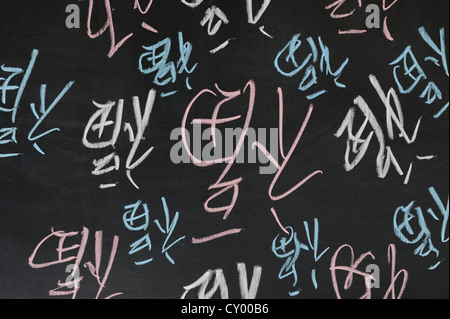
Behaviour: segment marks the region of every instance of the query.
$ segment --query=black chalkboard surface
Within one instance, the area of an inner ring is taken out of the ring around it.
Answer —
[[[0,7],[0,298],[7,299],[310,299],[445,299],[449,298],[448,196],[449,4],[447,0],[310,1],[304,0],[106,0],[22,1],[2,0]],[[266,313],[262,304],[227,311]],[[193,313],[210,310],[185,306],[179,311]]]

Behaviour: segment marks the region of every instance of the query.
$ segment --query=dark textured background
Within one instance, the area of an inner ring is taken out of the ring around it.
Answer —
[[[387,259],[387,246],[393,242],[398,247],[397,268],[409,270],[409,281],[403,298],[449,298],[448,244],[439,243],[440,222],[429,224],[444,263],[435,271],[427,270],[434,259],[415,256],[413,252],[417,245],[405,245],[393,234],[392,221],[395,209],[414,200],[425,209],[434,205],[427,189],[434,186],[444,202],[448,196],[448,112],[436,121],[432,116],[438,111],[418,97],[421,91],[401,96],[407,132],[412,131],[418,118],[423,117],[416,143],[407,146],[400,138],[390,144],[405,171],[417,155],[436,154],[438,158],[430,162],[415,162],[410,184],[406,186],[392,168],[386,179],[379,179],[374,168],[378,143],[374,140],[364,160],[351,172],[344,171],[345,136],[337,140],[334,136],[357,95],[364,96],[385,128],[384,108],[368,80],[369,73],[376,75],[385,90],[395,85],[389,63],[398,57],[407,45],[412,45],[418,56],[425,57],[432,53],[416,31],[422,25],[436,37],[439,28],[445,27],[448,42],[448,1],[399,1],[389,12],[389,26],[396,40],[390,43],[378,29],[359,36],[338,36],[337,29],[345,27],[345,22],[331,19],[325,5],[332,1],[274,1],[256,26],[246,23],[245,1],[205,1],[198,9],[191,9],[177,1],[156,1],[145,17],[132,10],[132,1],[114,1],[117,39],[131,32],[136,33],[110,60],[106,57],[109,47],[109,34],[91,41],[86,33],[87,0],[78,2],[82,13],[82,28],[70,30],[65,27],[65,7],[72,1],[20,1],[2,0],[0,6],[0,65],[26,67],[32,50],[37,48],[40,53],[18,114],[19,140],[17,147],[25,156],[0,160],[0,298],[47,298],[49,290],[66,277],[65,265],[36,270],[28,267],[28,258],[35,247],[51,230],[78,231],[88,227],[91,234],[84,261],[93,260],[94,231],[104,230],[104,263],[114,235],[120,236],[119,251],[102,297],[120,291],[127,298],[180,298],[185,285],[191,284],[209,269],[223,268],[232,298],[240,297],[236,263],[244,261],[250,274],[254,265],[262,265],[263,274],[257,298],[287,298],[292,285],[292,277],[280,281],[276,276],[284,263],[271,253],[271,242],[280,231],[269,210],[275,206],[283,224],[293,226],[305,243],[303,222],[318,218],[320,225],[319,247],[331,249],[317,264],[309,253],[303,252],[297,262],[301,292],[296,298],[335,298],[329,267],[332,253],[343,244],[353,245],[357,256],[371,250],[382,270],[382,288],[374,291],[374,298],[382,298],[389,283],[390,269]],[[299,79],[282,77],[273,66],[275,56],[297,32],[304,38],[320,36],[330,49],[333,65],[351,59],[340,80],[348,86],[345,90],[336,88],[329,79],[321,79],[329,93],[315,100],[312,118],[304,135],[277,187],[280,191],[289,188],[310,172],[321,168],[325,175],[314,178],[293,194],[274,204],[267,195],[272,176],[260,175],[256,164],[235,165],[228,178],[243,176],[236,206],[227,221],[203,210],[203,204],[212,194],[207,189],[221,174],[223,167],[199,168],[192,165],[174,165],[170,160],[170,132],[180,125],[185,109],[196,93],[205,88],[213,89],[215,84],[228,91],[240,90],[250,78],[256,82],[256,105],[251,127],[278,127],[277,87],[282,87],[285,94],[285,150],[291,144],[304,118],[309,104],[304,93],[298,90]],[[153,77],[141,75],[137,68],[143,45],[152,45],[167,37],[173,39],[173,53],[177,52],[177,35],[180,30],[193,47],[190,65],[198,62],[198,67],[190,77],[193,90],[187,91],[183,78],[169,88],[179,89],[178,94],[164,99],[158,97],[140,150],[154,145],[155,151],[132,173],[141,190],[137,190],[126,180],[123,168],[129,146],[123,133],[116,147],[123,160],[121,172],[101,177],[92,176],[92,160],[107,153],[88,150],[81,142],[85,125],[95,109],[91,102],[125,99],[125,113],[131,117],[131,96],[138,96],[145,102]],[[170,250],[176,264],[172,265],[158,252],[162,243],[160,233],[151,227],[154,262],[140,267],[135,265],[136,257],[128,255],[129,246],[143,234],[127,231],[122,222],[123,206],[142,200],[148,203],[153,218],[163,217],[160,199],[165,196],[172,214],[180,211],[180,219],[173,236],[200,237],[235,227],[246,228],[241,234],[195,246],[186,241]],[[62,131],[43,138],[40,143],[47,155],[38,154],[25,137],[35,121],[27,103],[38,102],[40,83],[48,83],[48,99],[53,98],[68,81],[77,82],[42,125],[45,129],[59,127]],[[219,5],[231,22],[211,38],[199,23],[205,10],[212,4]],[[85,268],[81,270],[86,277],[79,294],[80,298],[94,298],[97,286]],[[448,78],[437,68],[427,73],[439,84],[448,100]],[[121,182],[117,188],[100,191],[97,186],[112,176]],[[236,38],[226,49],[212,56],[207,52],[230,37]],[[102,5],[98,6],[93,25],[97,30],[104,20]],[[361,295],[363,286],[356,283],[347,296],[353,298]],[[159,30],[158,35],[139,28],[143,20]],[[311,269],[317,269],[318,290],[314,289],[310,279]],[[9,115],[0,112],[0,127],[8,126]],[[270,40],[257,30],[261,25],[276,38]],[[55,253],[47,249],[48,256],[39,255],[40,260],[50,259]],[[356,18],[348,23],[363,23]]]

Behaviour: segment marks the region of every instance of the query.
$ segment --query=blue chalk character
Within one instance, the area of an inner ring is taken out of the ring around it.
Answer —
[[[425,218],[424,211],[414,201],[405,207],[400,207],[396,210],[394,218],[394,231],[398,238],[404,243],[413,245],[421,242],[421,244],[415,249],[414,254],[423,257],[427,257],[433,252],[438,259],[440,252],[434,245],[431,238],[432,236],[430,229]],[[441,236],[441,242],[446,244],[449,240],[448,235],[449,203],[449,199],[447,199],[446,207],[433,186],[428,189],[428,190],[436,205],[439,210],[440,215],[438,214],[430,207],[426,212],[436,221],[442,221]],[[434,270],[441,264],[443,260],[440,260],[427,269]]]
[[[0,131],[0,145],[4,145],[6,144],[13,143],[17,144],[17,136],[16,138],[17,127],[10,127],[8,128],[1,128]],[[16,157],[22,154],[18,153],[0,153],[0,158]]]
[[[449,214],[449,208],[450,204],[449,201],[449,197],[447,198],[447,202],[445,207],[444,204],[436,191],[434,187],[430,187],[429,192],[436,204],[442,217],[442,221],[441,238],[442,243],[447,243],[449,240],[448,234]],[[439,220],[441,220],[436,215],[432,209],[431,208],[427,210],[429,214],[433,216],[434,219]]]
[[[198,64],[196,64],[189,69],[188,64],[192,53],[193,47],[193,45],[189,42],[184,42],[183,36],[184,35],[180,32],[178,36],[179,46],[180,55],[180,59],[178,60],[177,65],[178,73],[181,74],[184,72],[189,73],[187,74],[192,74],[196,68]]]
[[[310,43],[311,47],[312,53],[308,54],[306,58],[300,63],[298,63],[295,54],[301,48],[302,42],[300,39],[301,34],[295,34],[292,38],[288,43],[278,54],[276,58],[274,63],[276,68],[278,72],[287,77],[292,77],[298,74],[301,70],[305,68],[311,60],[311,59],[317,61],[318,57],[317,51],[315,46]],[[293,70],[285,71],[282,69],[281,62],[288,63]],[[283,55],[285,59],[281,59]]]
[[[310,229],[309,225],[307,221],[304,221],[304,225],[307,238],[309,245],[309,246],[314,253],[314,261],[317,262],[324,256],[330,248],[328,247],[320,253],[319,250],[319,222],[317,218],[315,218],[314,221],[314,227],[312,231],[311,232]],[[318,287],[316,276],[316,271],[314,268],[311,273],[311,276],[313,284],[317,291]],[[313,231],[313,236],[310,235]]]
[[[441,91],[438,87],[434,82],[429,82],[427,86],[420,96],[422,98],[426,99],[425,103],[430,105],[430,104],[434,103],[436,99],[442,100],[443,96]]]
[[[39,52],[38,50],[33,50],[31,56],[29,64],[25,71],[23,69],[15,67],[8,67],[2,66],[1,69],[3,71],[11,74],[6,78],[0,77],[0,84],[1,82],[0,90],[2,95],[1,100],[3,105],[7,104],[7,100],[6,93],[12,91],[17,91],[13,106],[10,108],[0,107],[1,112],[11,113],[11,119],[12,123],[16,123],[17,111],[23,94],[35,65]],[[13,78],[23,73],[23,76],[20,85],[14,85],[10,84]]]
[[[394,61],[389,64],[394,66],[393,72],[395,80],[399,89],[402,94],[410,94],[418,85],[422,81],[429,80],[421,64],[420,64],[413,51],[411,46],[407,46],[401,55]],[[433,56],[431,55],[424,58],[423,65],[431,63],[435,67],[442,68],[446,76],[449,76],[447,56],[445,37],[445,29],[441,27],[439,34],[439,42],[437,43],[434,41],[424,27],[420,27],[418,31],[424,41],[437,55]],[[437,100],[442,101],[444,98],[442,91],[434,81],[428,81],[420,96],[429,105],[433,104]],[[448,109],[449,103],[447,102],[434,116],[436,119],[442,116]]]
[[[320,48],[322,53],[320,61],[320,69],[322,73],[333,76],[336,87],[342,88],[346,88],[346,85],[338,81],[349,62],[349,58],[346,58],[342,64],[334,71],[332,70],[330,58],[330,52],[329,48],[325,45],[324,44],[320,36],[318,38]]]
[[[439,258],[440,251],[433,245],[431,233],[426,221],[421,207],[416,206],[414,201],[405,207],[399,207],[396,211],[394,217],[394,232],[401,241],[407,244],[414,245],[420,243],[419,247],[415,248],[414,254],[423,257],[425,257],[433,253]],[[415,220],[415,224],[411,223]]]
[[[0,91],[1,95],[0,102],[0,112],[11,113],[11,122],[15,124],[16,115],[21,96],[28,80],[29,74],[32,71],[28,71],[28,76],[24,76],[20,85],[11,84],[14,79],[25,72],[23,69],[18,67],[9,67],[1,64],[0,69]],[[12,143],[17,144],[17,127],[11,126],[13,127],[6,127],[0,128],[0,145],[3,145]],[[11,92],[16,92],[16,99],[14,103],[11,107],[8,107],[8,100],[7,98]],[[6,158],[20,156],[20,153],[0,153],[0,158]],[[34,65],[35,59],[37,55],[37,51],[33,51],[33,56],[28,69],[31,70]]]
[[[151,46],[142,46],[147,52],[142,54],[139,60],[139,68],[140,72],[146,75],[156,73],[154,79],[154,84],[163,87],[170,83],[176,83],[178,75],[185,73],[192,74],[198,65],[196,64],[189,69],[188,65],[191,55],[193,47],[190,42],[184,42],[183,35],[180,31],[178,37],[180,57],[176,63],[169,60],[172,46],[172,41],[169,37]],[[186,86],[188,89],[192,89],[189,84],[189,78],[187,77],[186,82]],[[166,93],[165,96],[171,95],[171,93]]]
[[[449,76],[449,71],[448,66],[446,46],[445,39],[445,29],[443,28],[440,29],[439,34],[440,37],[439,46],[433,41],[428,33],[424,27],[420,27],[418,31],[423,39],[429,46],[433,51],[439,55],[441,65],[444,70],[448,78]],[[438,66],[440,65],[438,60],[434,57],[430,56],[424,59],[427,61],[433,61]]]
[[[297,234],[292,227],[286,227],[286,230],[290,233],[289,237],[284,234],[280,234],[273,240],[272,245],[272,251],[277,258],[286,260],[282,267],[278,275],[279,280],[289,277],[293,276],[293,287],[297,286],[298,280],[298,275],[296,267],[296,263],[300,255],[301,249],[308,251],[308,247],[300,242],[298,238]],[[301,289],[296,289],[298,290],[288,293],[292,296],[298,295]]]
[[[147,231],[149,224],[149,211],[147,203],[142,203],[142,201],[137,201],[136,203],[129,205],[125,206],[124,208],[126,211],[123,216],[123,222],[125,226],[128,230],[136,232],[139,231]],[[140,239],[131,244],[130,247],[129,255],[133,255],[145,249],[150,253],[152,249],[151,239],[149,234],[147,233]],[[135,262],[135,264],[140,266],[151,262],[154,258],[150,258],[143,261]],[[142,210],[140,213],[139,210],[142,206]]]
[[[171,38],[167,38],[163,40],[152,46],[142,46],[148,52],[141,55],[139,62],[139,69],[141,73],[146,74],[150,74],[156,72],[154,83],[159,86],[163,86],[171,82],[175,84],[176,78],[176,68],[174,62],[168,62],[169,57],[171,48]],[[143,66],[145,62],[146,66]]]
[[[166,235],[166,238],[163,245],[161,252],[165,255],[167,259],[170,263],[175,264],[175,262],[169,254],[169,250],[175,245],[186,238],[183,236],[170,243],[169,242],[177,225],[179,218],[179,212],[176,212],[174,217],[171,221],[169,211],[166,200],[164,197],[161,199],[163,204],[165,219],[165,227],[162,226],[158,219],[154,221],[154,222],[162,233]]]
[[[131,250],[129,251],[129,255],[132,255],[142,250],[147,249],[148,252],[151,252],[152,248],[151,239],[150,240],[150,236],[147,232],[147,234],[143,236],[143,237],[132,244],[130,246]],[[136,262],[134,263],[138,266],[141,266],[149,263],[153,261],[153,257],[142,261]]]
[[[420,35],[423,39],[433,51],[439,55],[439,59],[435,57],[431,56],[426,57],[424,61],[429,61],[433,63],[437,66],[443,69],[447,77],[449,77],[448,61],[447,54],[445,38],[445,29],[441,28],[439,32],[439,45],[434,42],[429,34],[424,27],[419,28]],[[424,91],[422,98],[427,97],[427,101],[428,105],[432,103],[436,97],[442,100],[442,95],[436,85],[429,87]],[[439,118],[447,111],[449,106],[449,101],[434,115],[434,118]],[[429,101],[433,101],[430,103],[428,103]]]
[[[35,143],[33,145],[36,150],[43,155],[46,155],[39,146],[36,141],[49,134],[53,132],[60,131],[60,128],[54,128],[46,131],[42,133],[36,133],[37,130],[46,118],[52,111],[65,95],[73,85],[76,82],[72,81],[66,85],[60,93],[48,107],[46,107],[46,91],[47,85],[45,84],[41,85],[40,96],[41,94],[41,104],[38,113],[34,103],[31,103],[30,106],[33,113],[37,120],[36,124],[33,127],[30,131],[28,135],[28,140]]]
[[[0,76],[0,81],[1,101],[3,105],[6,105],[7,101],[6,97],[8,91],[17,91],[19,88],[19,86],[11,84],[12,79],[18,75],[24,72],[24,70],[20,68],[10,67],[6,67],[3,65],[1,66],[0,67],[1,71],[6,72],[4,73],[9,73],[9,76],[5,78]],[[0,110],[4,112],[9,112],[10,110],[11,109],[0,108]]]
[[[149,224],[149,209],[147,204],[141,201],[137,201],[136,203],[129,205],[125,206],[124,208],[126,211],[123,216],[123,222],[126,228],[131,231],[147,231]],[[142,207],[142,212],[138,213],[139,207]],[[136,225],[138,221],[141,224]]]
[[[425,73],[414,54],[410,45],[404,51],[397,59],[390,63],[391,66],[394,66],[393,71],[394,78],[396,82],[399,89],[400,93],[405,94],[411,93],[422,80],[427,79],[427,77]],[[400,79],[399,73],[403,73],[401,74],[413,81],[412,82],[407,88],[405,83],[403,85]]]
[[[319,84],[318,73],[322,74],[326,76],[332,76],[334,79],[334,84],[340,88],[345,88],[344,84],[338,81],[349,61],[348,57],[334,72],[330,60],[330,52],[328,47],[324,45],[321,37],[318,37],[319,46],[311,36],[306,39],[309,46],[308,50],[310,50],[300,63],[298,56],[302,53],[300,50],[303,43],[300,38],[301,34],[295,34],[288,43],[277,55],[274,62],[274,65],[278,72],[284,76],[290,78],[296,76],[302,71],[304,72],[301,77],[298,89],[303,92],[310,90]],[[323,89],[307,95],[307,99],[312,100],[328,92]]]
[[[150,212],[147,204],[141,201],[137,201],[136,203],[128,205],[124,207],[126,211],[123,216],[123,223],[127,229],[134,232],[143,231],[147,231],[150,225]],[[179,219],[179,212],[176,212],[172,220],[171,218],[166,200],[163,196],[162,201],[165,221],[163,225],[157,218],[154,222],[161,233],[165,234],[165,239],[161,251],[171,264],[175,264],[175,262],[168,252],[178,243],[185,239],[185,235],[177,239],[172,241],[171,240]],[[132,255],[143,250],[152,251],[152,244],[150,236],[150,233],[146,233],[142,238],[130,245],[129,255]],[[135,264],[140,266],[151,262],[155,258],[150,258],[143,261],[135,262]]]

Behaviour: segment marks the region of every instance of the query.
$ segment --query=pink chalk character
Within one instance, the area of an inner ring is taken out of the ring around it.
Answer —
[[[373,12],[366,20],[366,28],[359,28],[343,30],[339,30],[338,33],[344,35],[354,35],[367,33],[369,28],[370,29],[374,28],[379,29],[381,28],[380,13],[379,5],[369,4],[364,9],[362,0],[353,1],[349,0],[338,0],[324,7],[327,10],[331,10],[330,15],[331,19],[346,19],[353,16],[355,13],[359,14],[362,10],[363,14]],[[388,26],[388,17],[386,16],[383,20],[383,33],[388,40],[394,41]],[[398,0],[395,0],[388,4],[387,4],[386,0],[382,0],[382,11],[386,12],[392,8],[396,4]]]
[[[72,232],[56,231],[52,228],[51,233],[39,242],[29,258],[28,265],[34,269],[41,269],[63,264],[67,264],[71,270],[70,274],[64,282],[58,280],[57,287],[49,291],[49,296],[67,296],[71,295],[74,300],[80,289],[80,284],[84,277],[79,275],[80,266],[85,253],[86,248],[89,237],[89,230],[85,228],[80,232]],[[103,235],[102,231],[95,232],[95,264],[89,261],[84,263],[84,267],[88,269],[92,276],[97,279],[99,286],[95,299],[98,299],[108,279],[116,254],[119,241],[118,236],[115,236],[113,242],[107,267],[102,277],[100,273],[100,268],[102,259]],[[39,255],[49,255],[47,248],[56,244],[56,254],[52,259],[45,261],[39,261]],[[79,237],[79,243],[68,246],[65,241]],[[105,298],[111,298],[122,293],[116,293]],[[56,238],[57,242],[53,242]]]
[[[88,14],[87,21],[87,35],[92,39],[96,39],[103,35],[107,31],[109,31],[110,43],[110,48],[107,56],[111,59],[124,44],[128,40],[133,36],[133,33],[130,33],[119,40],[116,39],[116,31],[114,23],[113,13],[114,9],[111,5],[111,0],[104,0],[104,5],[106,16],[106,20],[104,26],[94,33],[92,30],[92,22],[91,22],[94,12],[94,0],[89,0]],[[153,0],[149,0],[144,10],[139,0],[134,0],[134,10],[138,10],[143,16],[148,13],[153,2]],[[145,22],[142,22],[141,26],[145,29],[154,33],[158,33],[158,31],[154,28]]]
[[[241,133],[238,139],[236,147],[232,155],[224,158],[220,158],[212,160],[204,161],[192,154],[186,136],[186,130],[187,120],[193,107],[201,97],[208,95],[218,97],[218,94],[210,90],[203,90],[193,99],[187,108],[182,123],[182,133],[183,143],[194,165],[201,167],[205,167],[223,163],[228,163],[216,182],[209,187],[209,190],[219,190],[207,200],[204,205],[205,210],[210,213],[215,213],[224,212],[223,220],[227,219],[234,207],[236,203],[239,191],[239,184],[243,178],[232,179],[234,180],[224,181],[225,178],[235,162],[236,158],[241,150],[250,124],[253,112],[255,100],[255,85],[253,81],[249,81],[243,90],[231,92],[223,91],[216,84],[216,89],[222,97],[219,97],[219,101],[214,108],[211,118],[202,119],[200,118],[195,119],[190,123],[204,125],[202,124],[210,125],[212,142],[216,144],[216,127],[219,125],[232,122],[241,118],[241,115],[224,118],[218,118],[222,107],[227,103],[247,93],[249,94],[248,101],[245,102],[246,114],[244,125]],[[217,207],[211,207],[210,202],[219,196],[232,190],[232,199],[228,205]]]
[[[363,263],[370,264],[377,258],[370,252],[363,253],[356,261],[353,247],[349,245],[343,245],[336,251],[332,258],[330,267],[333,285],[337,299],[343,299],[342,292],[338,278],[338,271],[346,273],[343,289],[348,292],[354,285],[357,279],[360,279],[358,283],[365,286],[365,292],[359,299],[373,299],[373,287],[367,283],[374,280],[380,280],[362,270],[363,266]],[[396,267],[397,258],[395,245],[391,244],[388,248],[388,262],[391,266],[390,278],[391,276],[390,284],[383,298],[384,299],[401,299],[405,291],[408,280],[409,274],[405,269],[403,269],[397,272]],[[338,258],[341,262],[344,250],[348,250],[350,253],[348,261],[338,265]],[[400,290],[396,294],[397,282],[400,282]],[[401,276],[403,280],[399,281]]]

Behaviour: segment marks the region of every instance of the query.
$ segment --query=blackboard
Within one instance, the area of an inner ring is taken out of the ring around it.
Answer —
[[[106,0],[22,1],[2,0],[0,6],[0,297],[4,299],[273,299],[447,299],[449,295],[448,200],[449,1],[445,0],[352,1],[348,0],[203,0]],[[262,306],[238,311],[267,311]]]

